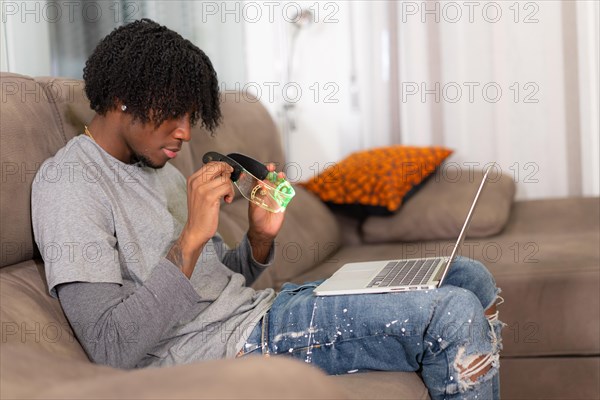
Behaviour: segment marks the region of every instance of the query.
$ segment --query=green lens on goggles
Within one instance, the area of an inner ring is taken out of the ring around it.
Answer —
[[[242,154],[236,153],[232,153],[225,156],[215,152],[208,152],[203,157],[203,162],[219,161],[227,163],[233,167],[234,171],[231,176],[232,180],[242,195],[249,201],[266,210],[274,213],[283,212],[296,193],[289,182],[283,178],[279,178],[277,172],[269,172],[264,164],[252,158]]]
[[[234,183],[244,198],[266,210],[274,213],[283,212],[295,194],[293,187],[285,179],[277,178],[277,173],[269,173],[266,180],[260,180],[244,169],[235,183]]]

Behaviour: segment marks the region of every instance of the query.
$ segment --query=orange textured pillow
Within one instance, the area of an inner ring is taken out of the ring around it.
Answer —
[[[326,202],[333,205],[344,205],[351,206],[355,211],[357,206],[366,214],[388,214],[397,211],[407,196],[413,193],[426,178],[431,175],[453,151],[442,147],[425,147],[403,146],[398,145],[357,152],[350,155],[340,162],[325,169],[319,176],[301,184]]]

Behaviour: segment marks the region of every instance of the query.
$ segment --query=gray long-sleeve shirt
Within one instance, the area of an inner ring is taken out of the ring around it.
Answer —
[[[189,280],[164,257],[182,230],[187,218],[186,180],[170,163],[161,169],[124,164],[107,153],[85,135],[74,138],[53,157],[44,162],[37,173],[32,190],[32,217],[35,239],[44,260],[50,294],[56,296],[60,284],[60,300],[79,340],[94,361],[126,368],[154,365],[168,365],[235,356],[254,326],[271,305],[275,295],[272,290],[258,291],[245,287],[267,267],[253,260],[250,245],[246,238],[234,249],[228,249],[219,236],[214,237],[204,248]]]

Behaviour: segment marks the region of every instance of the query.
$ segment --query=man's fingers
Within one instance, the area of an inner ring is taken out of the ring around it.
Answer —
[[[234,191],[231,182],[226,182],[216,187],[213,193],[218,196],[216,197],[219,199],[223,198],[227,203],[231,203],[233,201],[234,195]]]
[[[214,180],[221,180],[226,181],[230,179],[231,173],[233,172],[233,168],[227,164],[222,162],[212,162],[205,165],[188,178],[188,183],[189,187],[194,187],[198,185],[206,184]]]
[[[233,167],[226,163],[222,162],[211,162],[206,164],[191,176],[204,176],[209,179],[213,178],[220,175],[233,173]]]
[[[270,172],[274,172],[276,171],[276,167],[275,163],[271,163],[271,162],[265,164],[268,171]],[[277,178],[280,179],[285,179],[285,173],[281,171],[277,173]]]

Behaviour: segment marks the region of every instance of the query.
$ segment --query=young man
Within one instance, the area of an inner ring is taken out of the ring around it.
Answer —
[[[186,180],[168,161],[176,156],[184,141],[190,141],[190,129],[198,120],[211,131],[219,125],[220,114],[217,76],[206,54],[174,32],[147,19],[118,28],[101,41],[84,68],[85,90],[96,115],[83,134],[74,138],[47,162],[62,170],[60,181],[36,179],[32,191],[33,227],[37,245],[43,250],[55,242],[82,249],[56,258],[43,251],[50,294],[58,298],[82,346],[93,361],[122,368],[169,365],[252,354],[288,355],[313,363],[332,374],[371,370],[421,371],[432,398],[462,398],[469,395],[498,399],[498,362],[500,322],[494,309],[498,291],[489,272],[480,263],[462,258],[455,262],[442,289],[398,294],[316,297],[311,294],[316,284],[286,285],[278,295],[272,290],[255,291],[247,286],[273,261],[273,241],[282,226],[284,213],[273,214],[249,203],[249,231],[236,249],[228,249],[216,232],[221,201],[231,203],[234,193],[230,179],[232,168],[224,163],[208,163]]]

